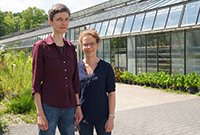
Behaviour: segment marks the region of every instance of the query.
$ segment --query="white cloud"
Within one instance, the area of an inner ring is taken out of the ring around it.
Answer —
[[[34,6],[41,9],[44,9],[47,14],[49,8],[53,5],[58,3],[62,3],[68,6],[71,11],[71,12],[75,12],[95,5],[106,1],[108,0],[1,0],[0,5],[0,10],[4,12],[5,11],[11,11],[12,13],[21,12],[29,7],[34,7]]]

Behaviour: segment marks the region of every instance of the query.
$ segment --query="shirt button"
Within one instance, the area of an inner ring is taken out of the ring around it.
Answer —
[[[66,71],[67,71],[67,69],[63,70]]]
[[[67,79],[67,77],[64,78]]]
[[[68,87],[68,85],[65,86]]]
[[[62,62],[65,63],[65,61]]]

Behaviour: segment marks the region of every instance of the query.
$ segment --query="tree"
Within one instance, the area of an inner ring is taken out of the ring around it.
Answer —
[[[20,30],[32,29],[33,28],[37,27],[39,23],[41,23],[47,21],[48,18],[44,10],[43,9],[39,9],[35,7],[31,8],[33,7],[31,7],[27,8],[28,9],[22,11],[21,16],[22,14],[22,18],[20,24]]]
[[[5,13],[0,10],[0,37],[4,35],[5,35],[4,21]]]
[[[4,23],[6,25],[4,27],[6,31],[5,33],[6,35],[9,34],[13,33],[17,31],[18,31],[18,22],[20,21],[20,17],[19,16],[13,17],[15,16],[11,13],[13,12],[8,12],[10,13],[7,13],[4,19]]]

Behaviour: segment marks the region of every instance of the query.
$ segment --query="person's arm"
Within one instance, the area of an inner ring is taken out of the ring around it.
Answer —
[[[83,117],[81,107],[79,101],[79,94],[76,94],[76,97],[77,105],[75,109],[76,109],[75,114],[75,124],[76,126],[79,122],[80,124],[80,120],[81,121]]]
[[[34,96],[35,102],[37,113],[37,120],[38,118],[37,122],[38,126],[41,130],[47,130],[48,128],[48,124],[47,120],[43,111],[41,100],[41,95],[39,93],[35,93]]]
[[[113,130],[114,126],[114,119],[115,115],[114,117],[115,113],[115,92],[111,92],[108,94],[109,106],[109,116],[107,121],[105,125],[105,132],[111,132]]]

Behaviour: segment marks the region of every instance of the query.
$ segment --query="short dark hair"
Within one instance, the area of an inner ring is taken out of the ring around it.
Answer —
[[[100,43],[101,40],[99,35],[97,31],[95,30],[97,29],[91,28],[86,30],[85,30],[80,33],[78,43],[79,41],[80,46],[82,44],[82,40],[84,36],[89,36],[89,35],[94,37],[96,40],[97,45],[99,43]]]
[[[53,20],[53,18],[55,15],[56,14],[59,12],[67,12],[69,15],[70,18],[70,11],[68,7],[66,5],[58,3],[59,4],[52,5],[52,6],[48,11],[48,20],[49,18],[52,22]]]

